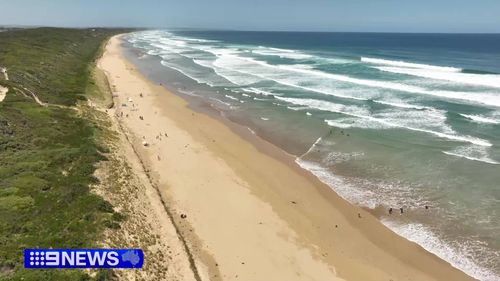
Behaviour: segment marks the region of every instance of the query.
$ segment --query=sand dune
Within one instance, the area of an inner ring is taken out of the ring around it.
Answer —
[[[0,102],[2,102],[5,98],[8,91],[8,88],[0,86]]]

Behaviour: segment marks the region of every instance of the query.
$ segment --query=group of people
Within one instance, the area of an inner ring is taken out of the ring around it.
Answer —
[[[390,208],[389,209],[388,211],[390,215],[391,214],[393,213],[393,208],[392,207]],[[404,212],[403,208],[401,208],[403,207],[399,208],[400,212],[400,214],[403,214]]]
[[[388,209],[389,216],[390,215],[393,213],[394,209],[392,207]],[[402,206],[401,208],[399,208],[401,216],[404,212],[404,210]],[[429,208],[429,206],[427,205],[425,205],[425,209],[428,210]]]

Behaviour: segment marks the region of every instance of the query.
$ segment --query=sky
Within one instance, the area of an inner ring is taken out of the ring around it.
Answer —
[[[391,32],[450,32],[479,33],[500,33],[500,0],[0,0],[0,25],[28,25],[78,27],[101,26],[151,27],[158,28],[183,28],[240,30],[299,31]]]

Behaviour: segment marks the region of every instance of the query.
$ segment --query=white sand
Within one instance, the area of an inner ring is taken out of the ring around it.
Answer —
[[[5,98],[8,91],[8,88],[1,86],[0,87],[0,102],[2,102]]]

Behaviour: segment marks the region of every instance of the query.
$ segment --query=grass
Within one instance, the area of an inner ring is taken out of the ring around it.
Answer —
[[[105,149],[96,144],[97,125],[81,115],[75,106],[88,96],[99,95],[97,84],[106,82],[100,74],[95,72],[93,64],[107,38],[125,30],[97,29],[71,29],[39,28],[0,32],[0,66],[8,67],[9,82],[0,77],[0,85],[9,87],[9,92],[4,101],[0,103],[0,280],[107,280],[111,274],[102,270],[92,278],[83,270],[28,270],[23,268],[23,250],[30,247],[41,248],[75,248],[96,247],[99,236],[106,228],[117,228],[123,217],[114,212],[111,204],[91,192],[89,187],[98,181],[93,175],[96,163],[105,159]],[[50,106],[40,106],[26,93],[25,87]]]

